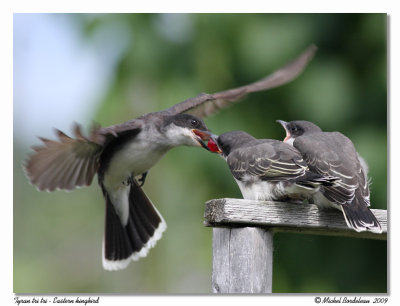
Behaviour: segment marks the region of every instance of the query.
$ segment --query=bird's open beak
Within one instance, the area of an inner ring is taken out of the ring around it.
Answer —
[[[209,151],[211,151],[210,150],[207,145],[204,141],[208,141],[210,138],[212,134],[209,132],[196,129],[192,129],[192,133],[195,135],[194,137],[197,142],[204,148]]]
[[[213,134],[212,134],[209,140],[207,145],[209,149],[211,152],[220,154],[223,152],[220,149],[217,144],[217,140],[218,136]]]
[[[282,120],[276,120],[276,122],[280,123],[285,130],[286,132],[286,136],[284,140],[283,140],[284,142],[290,139],[291,137],[291,135],[287,128],[287,122]]]

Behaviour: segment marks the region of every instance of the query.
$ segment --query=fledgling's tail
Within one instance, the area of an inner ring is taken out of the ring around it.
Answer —
[[[368,230],[375,233],[382,233],[381,225],[367,205],[358,197],[355,197],[351,203],[347,204],[341,205],[341,208],[345,218],[346,224],[347,222],[348,227],[353,228],[356,232],[366,231]]]
[[[103,267],[107,270],[117,270],[124,269],[129,264],[131,260],[137,260],[142,257],[146,256],[150,248],[154,247],[156,243],[161,237],[166,228],[166,224],[162,217],[148,198],[139,186],[133,177],[130,184],[128,199],[129,203],[129,216],[125,225],[118,214],[105,188],[103,188],[103,192],[106,202],[105,232],[103,244]]]

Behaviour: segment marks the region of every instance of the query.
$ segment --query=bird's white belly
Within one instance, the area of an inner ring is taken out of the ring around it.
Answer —
[[[281,188],[280,184],[273,184],[263,181],[255,182],[251,184],[247,184],[237,180],[236,181],[241,191],[242,195],[244,199],[255,200],[262,200],[267,201],[276,199],[276,194],[281,192]]]
[[[265,181],[260,181],[262,180],[255,181],[250,184],[242,182],[243,181],[236,180],[244,199],[256,200],[269,201],[279,201],[288,197],[293,201],[301,201],[309,198],[319,189],[313,190],[308,190],[297,185],[293,184],[286,185],[282,182],[272,183]]]
[[[313,202],[321,209],[333,208],[341,210],[341,205],[336,204],[328,200],[321,192],[318,192],[313,195]]]
[[[155,165],[168,150],[168,148],[161,148],[158,146],[153,146],[147,142],[143,142],[135,141],[120,151],[115,153],[111,160],[104,177],[104,186],[109,190],[115,190],[121,187],[128,177],[132,175],[136,176],[146,172]]]

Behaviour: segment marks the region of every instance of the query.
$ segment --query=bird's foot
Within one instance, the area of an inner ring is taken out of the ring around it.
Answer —
[[[144,185],[148,172],[145,172],[145,174],[144,172],[138,180],[139,184],[140,182],[139,186],[142,187]]]

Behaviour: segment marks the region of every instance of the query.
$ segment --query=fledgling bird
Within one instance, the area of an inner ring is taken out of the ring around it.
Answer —
[[[283,201],[300,202],[309,198],[319,190],[320,186],[331,186],[335,184],[336,178],[329,176],[324,176],[311,172],[308,168],[300,153],[293,147],[281,141],[270,139],[257,139],[245,132],[241,131],[231,131],[217,136],[213,135],[208,142],[208,146],[211,152],[217,152],[225,159],[233,176],[239,187],[244,199],[274,201]]]
[[[84,137],[78,125],[74,129],[75,138],[71,138],[57,130],[59,140],[55,141],[41,138],[43,145],[34,147],[34,152],[28,159],[25,165],[25,170],[30,182],[42,191],[67,190],[90,185],[96,172],[106,203],[105,233],[103,243],[103,267],[108,270],[124,269],[131,261],[144,257],[160,238],[166,227],[165,221],[141,188],[148,172],[168,150],[178,146],[195,146],[207,148],[204,142],[209,136],[208,129],[201,119],[229,106],[247,94],[272,88],[288,83],[300,74],[315,53],[316,47],[312,45],[294,60],[263,79],[248,85],[212,94],[201,94],[158,112],[146,114],[124,123],[107,127],[93,129],[89,137]],[[137,182],[136,176],[140,176]]]
[[[358,154],[351,140],[339,132],[323,132],[316,124],[306,121],[294,121],[288,122],[277,120],[284,128],[286,132],[285,142],[290,144],[300,152],[307,163],[310,170],[323,175],[329,175],[338,177],[337,183],[333,186],[325,186],[317,193],[313,197],[312,201],[321,208],[333,207],[342,211],[346,222],[348,226],[358,232],[369,230],[377,233],[381,233],[382,229],[380,224],[369,208],[370,204],[370,193],[367,175],[367,167],[365,162]]]

